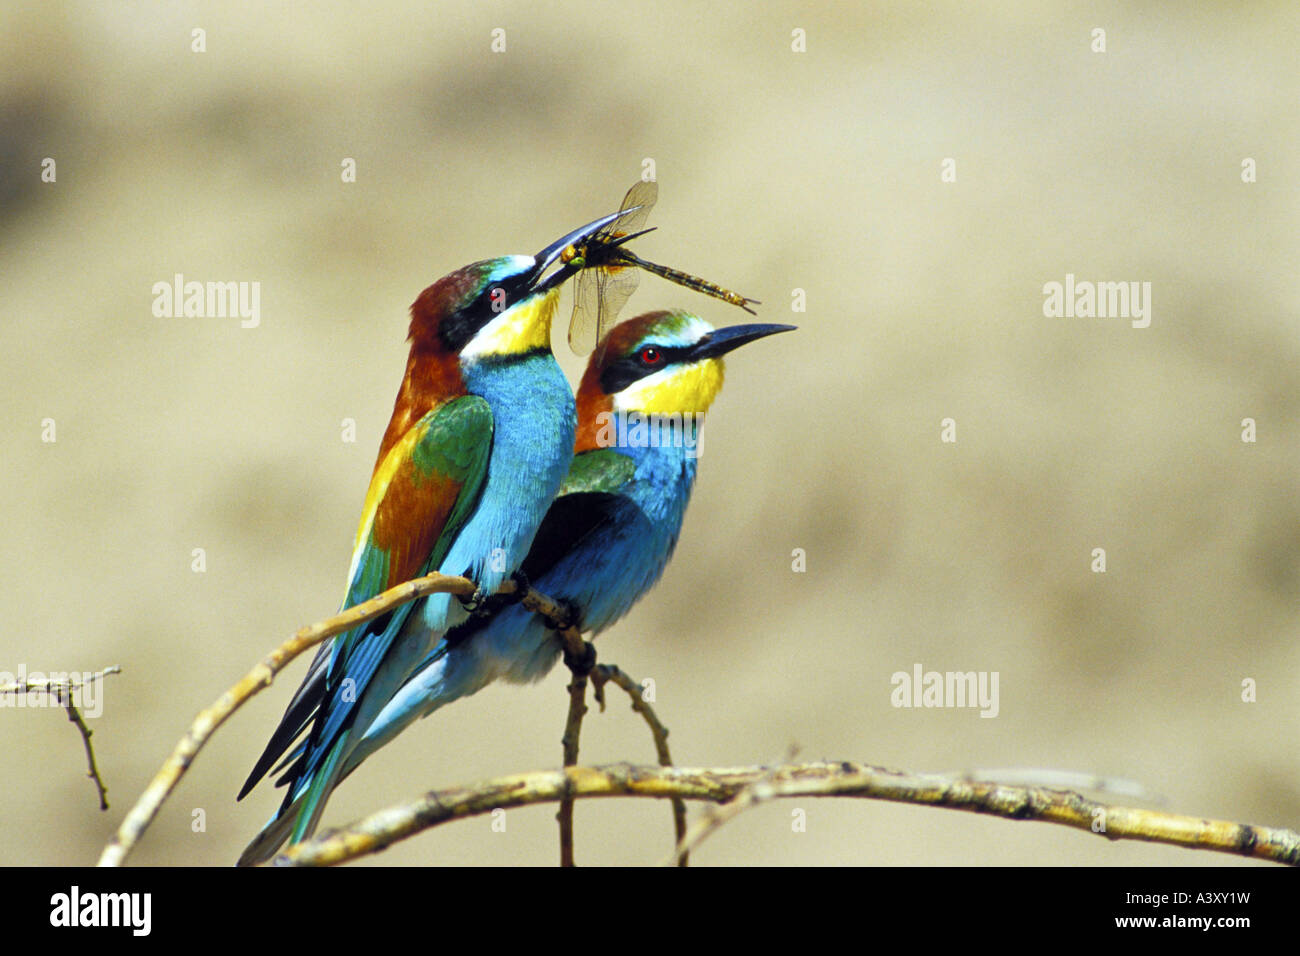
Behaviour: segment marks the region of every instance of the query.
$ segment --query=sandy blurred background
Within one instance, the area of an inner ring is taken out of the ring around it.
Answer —
[[[1299,826],[1300,362],[1295,4],[1255,4],[989,5],[736,5],[705,17],[694,5],[376,4],[359,13],[343,5],[8,3],[0,15],[0,334],[3,458],[0,670],[91,670],[119,663],[93,737],[113,809],[98,813],[78,737],[58,710],[0,710],[0,863],[89,864],[194,715],[293,629],[335,610],[371,465],[404,366],[407,306],[427,283],[474,258],[526,252],[615,207],[648,156],[656,162],[661,196],[640,252],[762,299],[760,318],[802,328],[737,352],[708,426],[700,477],[676,558],[656,591],[598,644],[602,658],[653,680],[680,764],[733,765],[779,760],[785,751],[920,770],[1043,766],[1136,778],[1186,814]],[[765,805],[724,828],[695,858],[706,864],[1221,864],[1232,859],[948,812],[849,800]],[[338,791],[325,818],[334,825],[431,788],[559,764],[565,673],[530,688],[495,686],[416,725]],[[306,667],[303,661],[219,731],[134,855],[135,864],[231,864],[279,796],[264,784],[240,805],[233,797]],[[504,835],[480,817],[416,837],[372,863],[553,864],[557,857],[553,806],[510,811]],[[669,808],[645,800],[578,804],[579,863],[654,863],[670,846]],[[999,671],[1001,714],[892,708],[889,675],[919,662],[927,669]],[[153,317],[151,286],[180,272],[190,279],[261,282],[261,322]],[[1153,322],[1044,317],[1042,285],[1065,277],[1152,282]],[[585,724],[584,762],[653,761],[641,722],[619,701]],[[745,315],[647,276],[626,313],[683,305],[722,325]],[[939,443],[944,417],[957,420],[958,444]],[[1092,548],[1106,548],[1108,573],[1090,572]],[[1258,703],[1240,702],[1242,679],[1258,681]],[[1240,441],[1244,417],[1258,420],[1258,443]],[[339,181],[343,158],[356,158],[358,182]],[[790,831],[794,806],[808,811],[807,833]],[[57,183],[40,182],[42,158],[56,159]],[[807,573],[791,573],[793,548],[807,550]],[[207,573],[191,572],[192,548],[206,549]],[[790,51],[793,28],[807,30],[807,53]],[[940,182],[943,158],[957,160],[957,182]],[[806,290],[807,312],[791,314],[791,290]],[[1259,182],[1241,182],[1243,158],[1256,160]],[[1107,53],[1090,50],[1092,28],[1105,28]],[[206,29],[206,53],[190,52],[193,28]],[[357,442],[341,441],[342,419],[357,420]]]

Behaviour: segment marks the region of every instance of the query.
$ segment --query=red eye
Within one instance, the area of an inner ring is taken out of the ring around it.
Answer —
[[[663,356],[659,349],[652,346],[646,346],[639,352],[639,358],[643,365],[651,366],[660,364],[663,360]]]

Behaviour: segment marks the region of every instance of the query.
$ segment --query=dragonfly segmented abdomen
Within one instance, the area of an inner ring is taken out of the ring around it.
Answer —
[[[739,307],[753,314],[753,310],[748,308],[748,304],[761,304],[754,300],[750,299],[703,278],[686,273],[679,270],[649,262],[638,257],[631,257],[636,265],[674,283]]]

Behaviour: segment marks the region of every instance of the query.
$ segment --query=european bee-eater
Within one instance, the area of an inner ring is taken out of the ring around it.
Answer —
[[[795,327],[775,324],[745,324],[715,330],[701,318],[680,310],[645,314],[617,325],[591,356],[577,395],[578,423],[574,458],[563,486],[550,507],[521,570],[536,590],[566,603],[580,615],[580,628],[598,634],[618,620],[659,580],[677,542],[696,472],[700,423],[724,381],[723,355],[743,344]],[[353,758],[356,763],[384,744],[414,720],[453,700],[473,693],[499,677],[515,684],[539,680],[553,668],[563,652],[559,637],[537,616],[505,596],[490,597],[479,614],[452,628],[369,727]]]
[[[577,267],[563,264],[547,278],[542,276],[566,248],[623,214],[616,212],[563,237],[534,256],[512,256],[478,262],[451,273],[424,290],[411,308],[409,359],[390,422],[382,440],[358,530],[343,608],[358,604],[391,587],[434,570],[469,577],[486,596],[519,567],[571,461],[575,429],[574,396],[550,349],[551,327],[561,284]],[[285,752],[287,792],[279,811],[243,853],[240,864],[266,861],[286,838],[296,843],[313,832],[333,787],[358,761],[348,761],[368,726],[451,627],[468,617],[462,601],[448,594],[436,594],[398,608],[323,645],[239,795],[243,797]]]

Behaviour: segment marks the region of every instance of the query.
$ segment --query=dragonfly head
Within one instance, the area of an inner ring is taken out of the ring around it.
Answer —
[[[587,266],[588,241],[616,221],[637,211],[641,207],[631,207],[600,218],[574,231],[550,244],[534,257],[535,270],[532,280],[538,282],[534,291],[545,292],[557,287],[569,278]],[[561,266],[543,280],[540,276],[556,261]]]
[[[560,253],[560,262],[564,265],[571,266],[577,270],[584,268],[586,263],[586,257],[587,245],[584,243],[580,245],[569,245]]]

